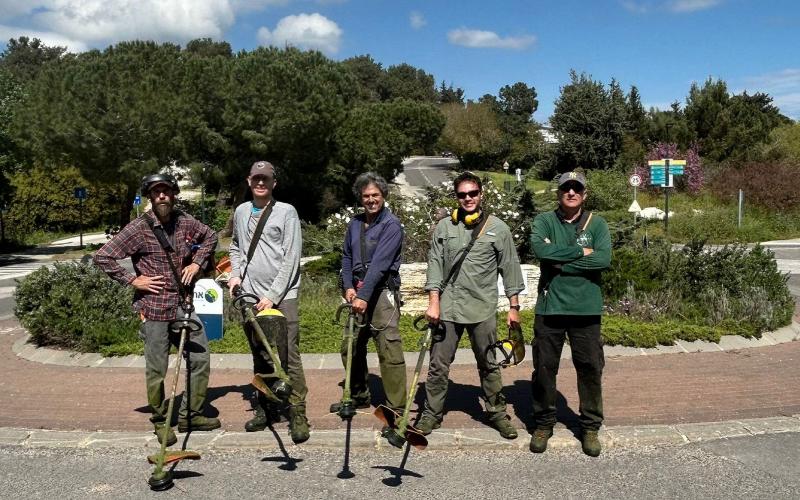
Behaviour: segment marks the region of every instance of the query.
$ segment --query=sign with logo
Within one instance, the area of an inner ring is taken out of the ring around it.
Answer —
[[[632,187],[637,187],[641,184],[642,180],[640,176],[636,174],[634,174],[629,177],[629,182]]]
[[[223,289],[212,279],[205,278],[197,281],[194,290],[194,298],[193,302],[198,317],[204,326],[206,334],[209,340],[215,340],[222,339],[223,335]]]
[[[140,195],[136,195],[133,203],[135,206],[139,206],[141,203],[141,197]]]

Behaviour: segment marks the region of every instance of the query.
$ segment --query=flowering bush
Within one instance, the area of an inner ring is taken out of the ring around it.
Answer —
[[[443,217],[448,217],[457,206],[451,182],[443,182],[439,185],[427,187],[425,196],[407,197],[394,193],[386,205],[400,220],[405,232],[404,249],[404,262],[426,261],[433,229],[438,221]],[[527,243],[529,232],[529,224],[533,214],[533,205],[530,195],[521,188],[510,193],[498,188],[491,180],[483,179],[483,206],[486,211],[504,221],[509,227],[522,258],[527,255]],[[362,209],[354,207],[345,207],[325,220],[326,230],[342,240],[348,225],[353,216]]]

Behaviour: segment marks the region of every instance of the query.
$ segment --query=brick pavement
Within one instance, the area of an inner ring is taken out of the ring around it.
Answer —
[[[800,341],[737,351],[608,358],[604,377],[606,424],[610,426],[704,422],[800,414]],[[126,368],[91,368],[48,365],[22,359],[12,352],[12,345],[25,334],[14,319],[0,322],[0,382],[0,426],[68,430],[140,431],[149,429],[145,399],[143,370]],[[240,431],[250,415],[250,373],[245,370],[212,370],[209,394],[209,415],[219,415],[226,430]],[[452,429],[482,428],[477,372],[473,365],[457,365],[451,371],[452,381],[444,427]],[[314,429],[337,429],[343,425],[338,417],[327,413],[328,405],[339,398],[342,370],[307,370],[309,390],[308,413]],[[530,361],[503,372],[510,412],[516,427],[527,425],[530,408]],[[577,395],[574,370],[569,360],[562,360],[559,382],[559,419],[567,423],[574,421],[577,410]],[[378,429],[378,420],[365,412],[353,419],[355,429]],[[381,398],[379,384],[373,383],[373,395]]]

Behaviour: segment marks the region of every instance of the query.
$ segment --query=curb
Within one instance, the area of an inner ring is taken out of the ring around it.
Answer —
[[[621,450],[645,446],[674,446],[747,436],[800,432],[800,414],[789,416],[717,422],[663,425],[607,427],[601,430],[600,437],[604,450]],[[0,428],[0,446],[15,446],[27,448],[120,449],[143,448],[147,450],[158,450],[159,446],[155,436],[146,432],[65,431],[13,428]],[[249,449],[255,450],[285,448],[290,451],[300,451],[304,449],[340,449],[344,447],[346,429],[336,430],[312,431],[310,440],[302,445],[293,445],[282,426],[272,430],[255,433],[216,431],[208,433],[179,434],[179,443],[191,444],[191,449],[207,452]],[[528,453],[529,435],[523,429],[515,440],[500,439],[496,431],[488,429],[448,429],[438,430],[428,436],[429,444],[425,451],[490,450]],[[356,449],[397,450],[380,437],[380,430],[353,430],[350,435],[350,447]],[[580,450],[580,440],[567,428],[558,426],[548,444],[549,450]]]
[[[722,336],[719,343],[706,342],[698,340],[691,342],[679,340],[673,346],[659,346],[655,348],[640,348],[621,346],[606,346],[604,350],[606,359],[633,356],[646,356],[700,352],[713,352],[736,351],[749,348],[764,347],[800,340],[800,324],[793,320],[792,323],[773,332],[765,332],[761,338],[746,338],[734,335]],[[65,366],[103,368],[145,368],[145,361],[143,355],[132,355],[116,357],[104,357],[98,353],[84,353],[40,347],[28,343],[30,336],[21,325],[4,333],[24,332],[24,336],[13,343],[12,350],[18,357],[37,363]],[[239,369],[252,370],[252,355],[244,354],[211,354],[211,369]],[[305,370],[324,369],[342,369],[340,353],[315,354],[302,353],[302,362]],[[471,349],[459,349],[452,364],[457,365],[475,364],[475,359]],[[419,355],[417,351],[405,352],[406,366],[415,366]],[[377,353],[367,353],[367,363],[369,368],[379,368]],[[571,352],[568,344],[564,344],[561,359],[571,359]],[[530,343],[526,347],[526,360],[532,359]],[[170,364],[177,358],[172,354]]]

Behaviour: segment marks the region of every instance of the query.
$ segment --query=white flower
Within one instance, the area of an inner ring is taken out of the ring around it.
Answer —
[[[329,217],[327,220],[327,224],[332,224],[332,218]]]
[[[341,213],[336,213],[335,216],[336,218],[341,220],[343,216],[342,215]]]
[[[415,204],[419,204],[420,202],[421,201],[417,198],[414,198],[414,202]]]
[[[512,218],[513,217],[514,219],[518,218],[520,214],[517,212],[513,212]]]

